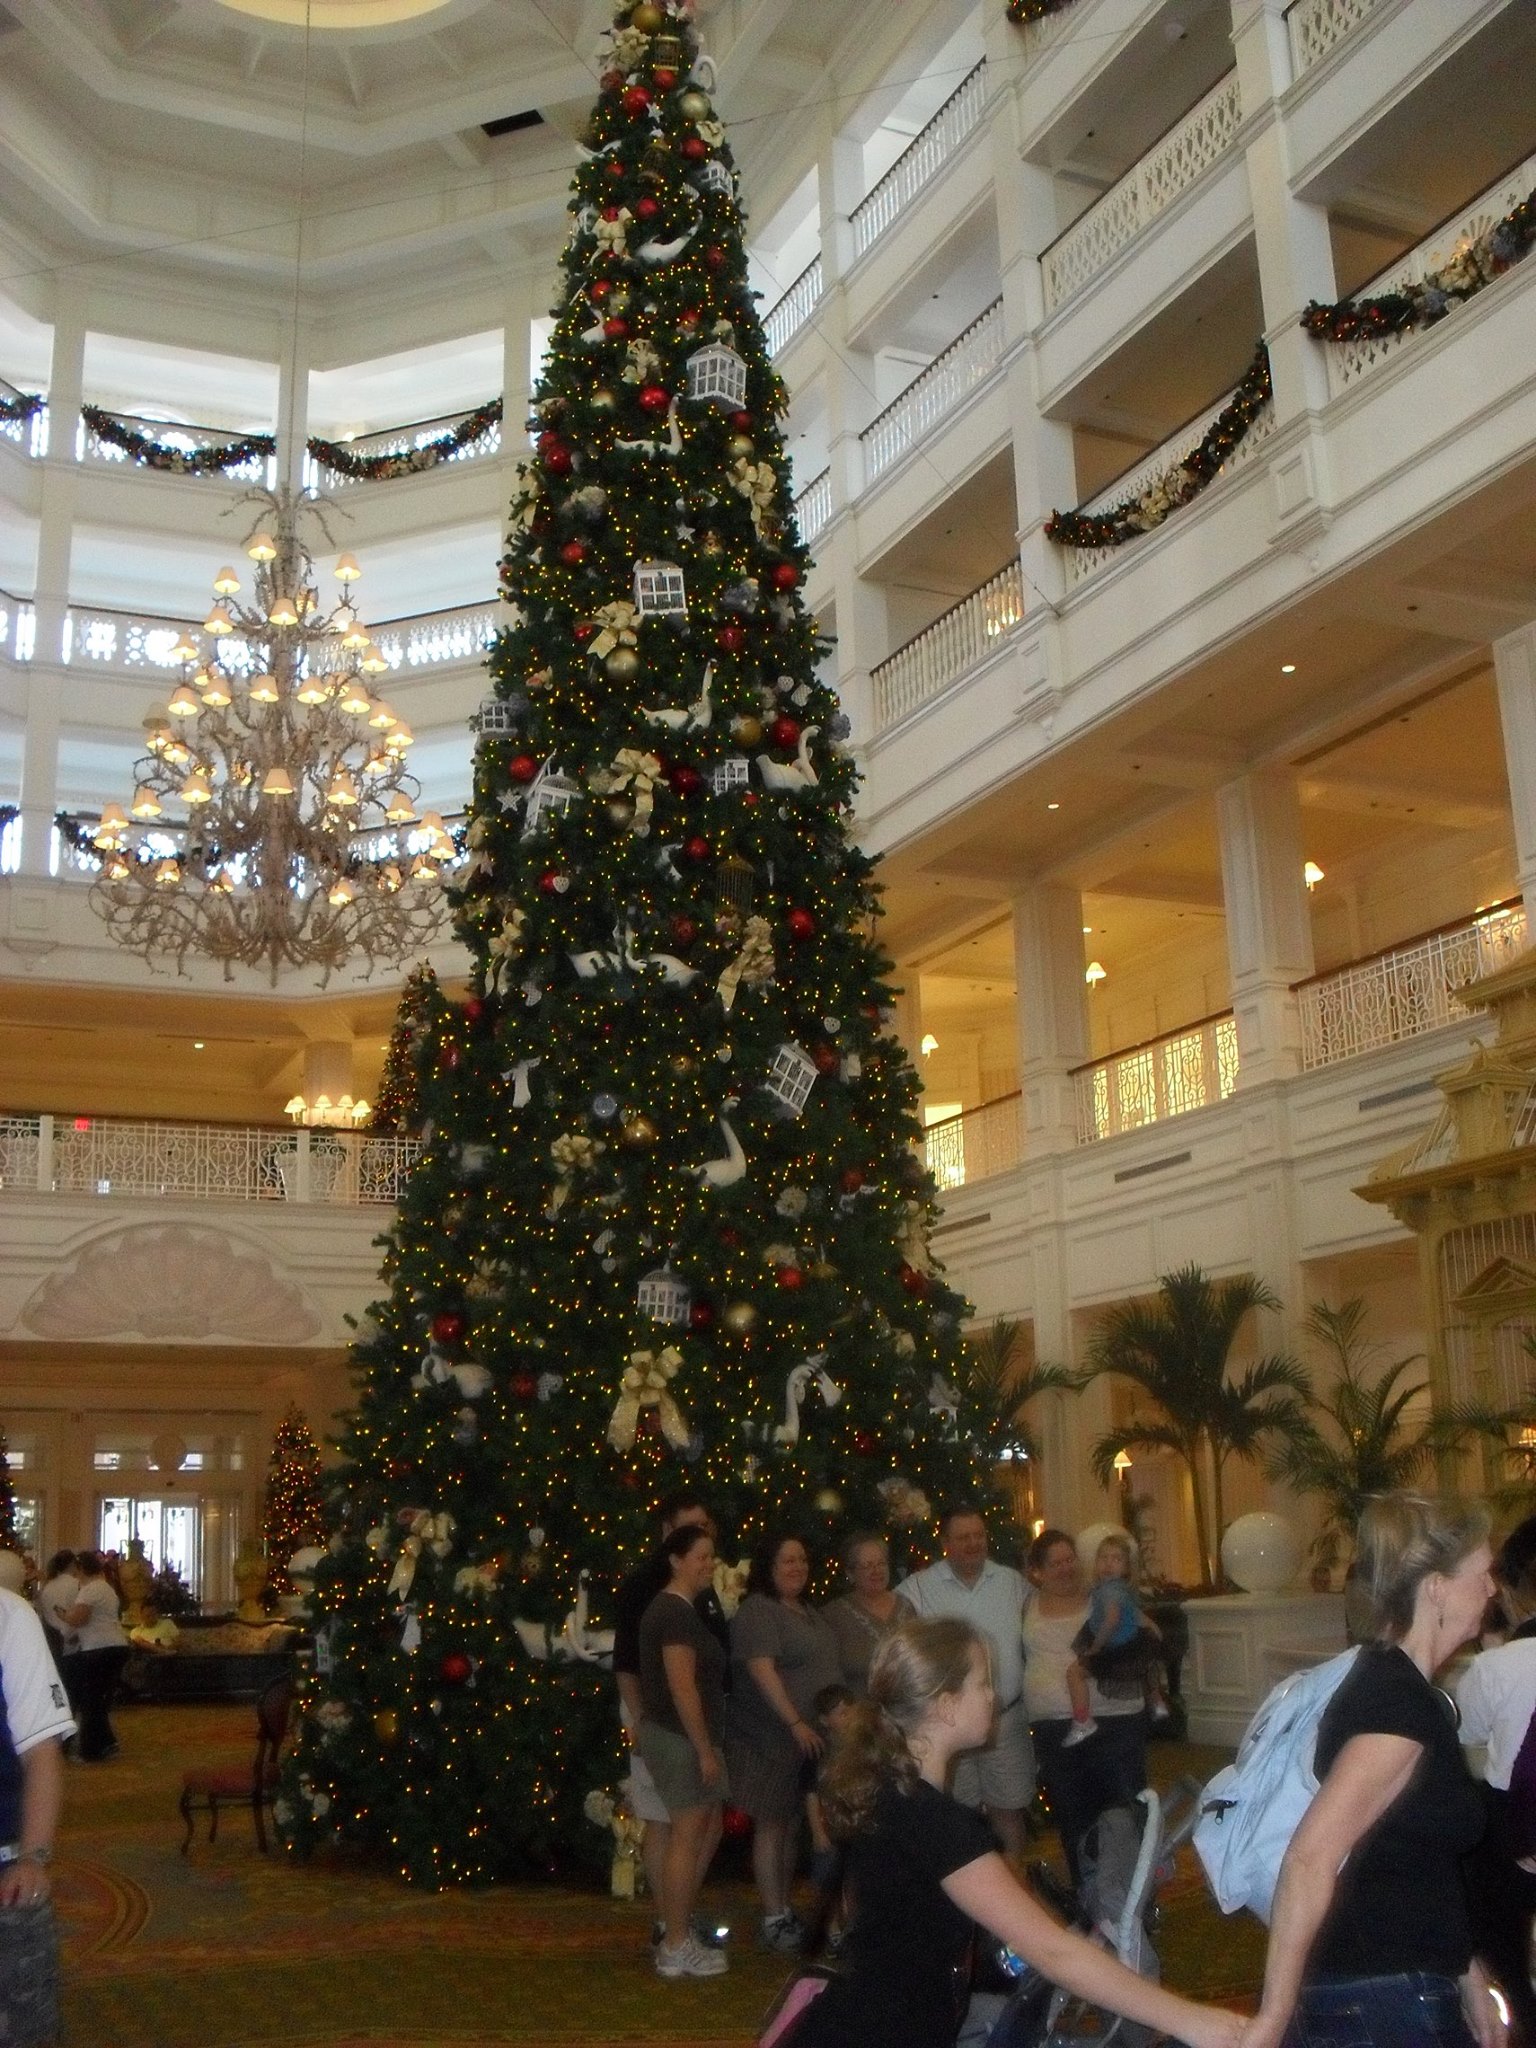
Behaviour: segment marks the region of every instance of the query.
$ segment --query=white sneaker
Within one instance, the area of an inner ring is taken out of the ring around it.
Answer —
[[[728,1961],[722,1950],[705,1948],[691,1935],[675,1949],[662,1942],[655,1948],[654,1958],[656,1971],[662,1978],[675,1979],[686,1977],[715,1977],[728,1971]]]
[[[1060,1745],[1062,1749],[1079,1745],[1098,1732],[1098,1722],[1091,1716],[1084,1721],[1075,1723]]]

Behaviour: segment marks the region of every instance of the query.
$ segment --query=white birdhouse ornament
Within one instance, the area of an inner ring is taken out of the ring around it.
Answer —
[[[686,366],[687,382],[685,395],[688,399],[718,405],[729,411],[739,410],[745,402],[747,386],[747,364],[735,350],[723,343],[714,342],[705,345],[689,357]]]
[[[776,1051],[764,1083],[766,1090],[773,1097],[781,1115],[797,1117],[801,1114],[817,1078],[816,1066],[799,1045],[793,1042],[784,1042]]]
[[[687,617],[687,604],[684,573],[676,563],[659,560],[645,560],[636,563],[634,571],[634,591],[636,611],[643,617]]]
[[[657,1322],[671,1325],[687,1323],[692,1298],[686,1285],[668,1264],[645,1273],[639,1281],[637,1293],[637,1310]]]
[[[581,786],[561,774],[551,759],[545,762],[529,790],[522,836],[526,840],[541,833],[552,819],[561,815],[583,796]]]

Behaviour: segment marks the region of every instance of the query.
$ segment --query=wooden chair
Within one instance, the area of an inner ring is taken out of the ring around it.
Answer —
[[[188,1771],[184,1776],[179,1805],[186,1831],[181,1853],[187,1854],[193,1841],[195,1816],[202,1811],[209,1815],[208,1842],[215,1842],[221,1806],[250,1806],[259,1851],[269,1853],[264,1815],[275,1799],[280,1755],[287,1735],[295,1688],[293,1676],[287,1673],[267,1684],[257,1703],[257,1745],[252,1765]]]

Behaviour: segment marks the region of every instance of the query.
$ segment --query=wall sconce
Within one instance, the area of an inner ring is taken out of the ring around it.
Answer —
[[[931,1033],[925,1033],[920,1043],[920,1051],[925,1058],[930,1056],[939,1049],[939,1040]]]
[[[1093,989],[1107,978],[1107,969],[1096,959],[1089,962],[1085,970],[1085,982]]]
[[[1325,871],[1314,861],[1309,859],[1304,864],[1304,880],[1306,888],[1310,893],[1325,877]]]

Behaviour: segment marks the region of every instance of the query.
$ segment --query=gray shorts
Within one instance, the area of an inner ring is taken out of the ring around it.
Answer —
[[[999,1715],[993,1741],[985,1748],[961,1755],[955,1766],[952,1789],[954,1798],[967,1807],[1019,1812],[1030,1806],[1035,1796],[1036,1776],[1033,1748],[1021,1700],[1014,1702]]]
[[[637,1745],[630,1750],[630,1771],[628,1783],[628,1801],[630,1809],[635,1818],[648,1823],[669,1821],[669,1813],[658,1792],[650,1771]]]
[[[691,1808],[722,1804],[729,1794],[724,1774],[712,1785],[706,1786],[700,1772],[697,1754],[689,1738],[648,1721],[642,1721],[638,1734],[638,1750],[652,1780],[657,1795],[669,1817]]]

